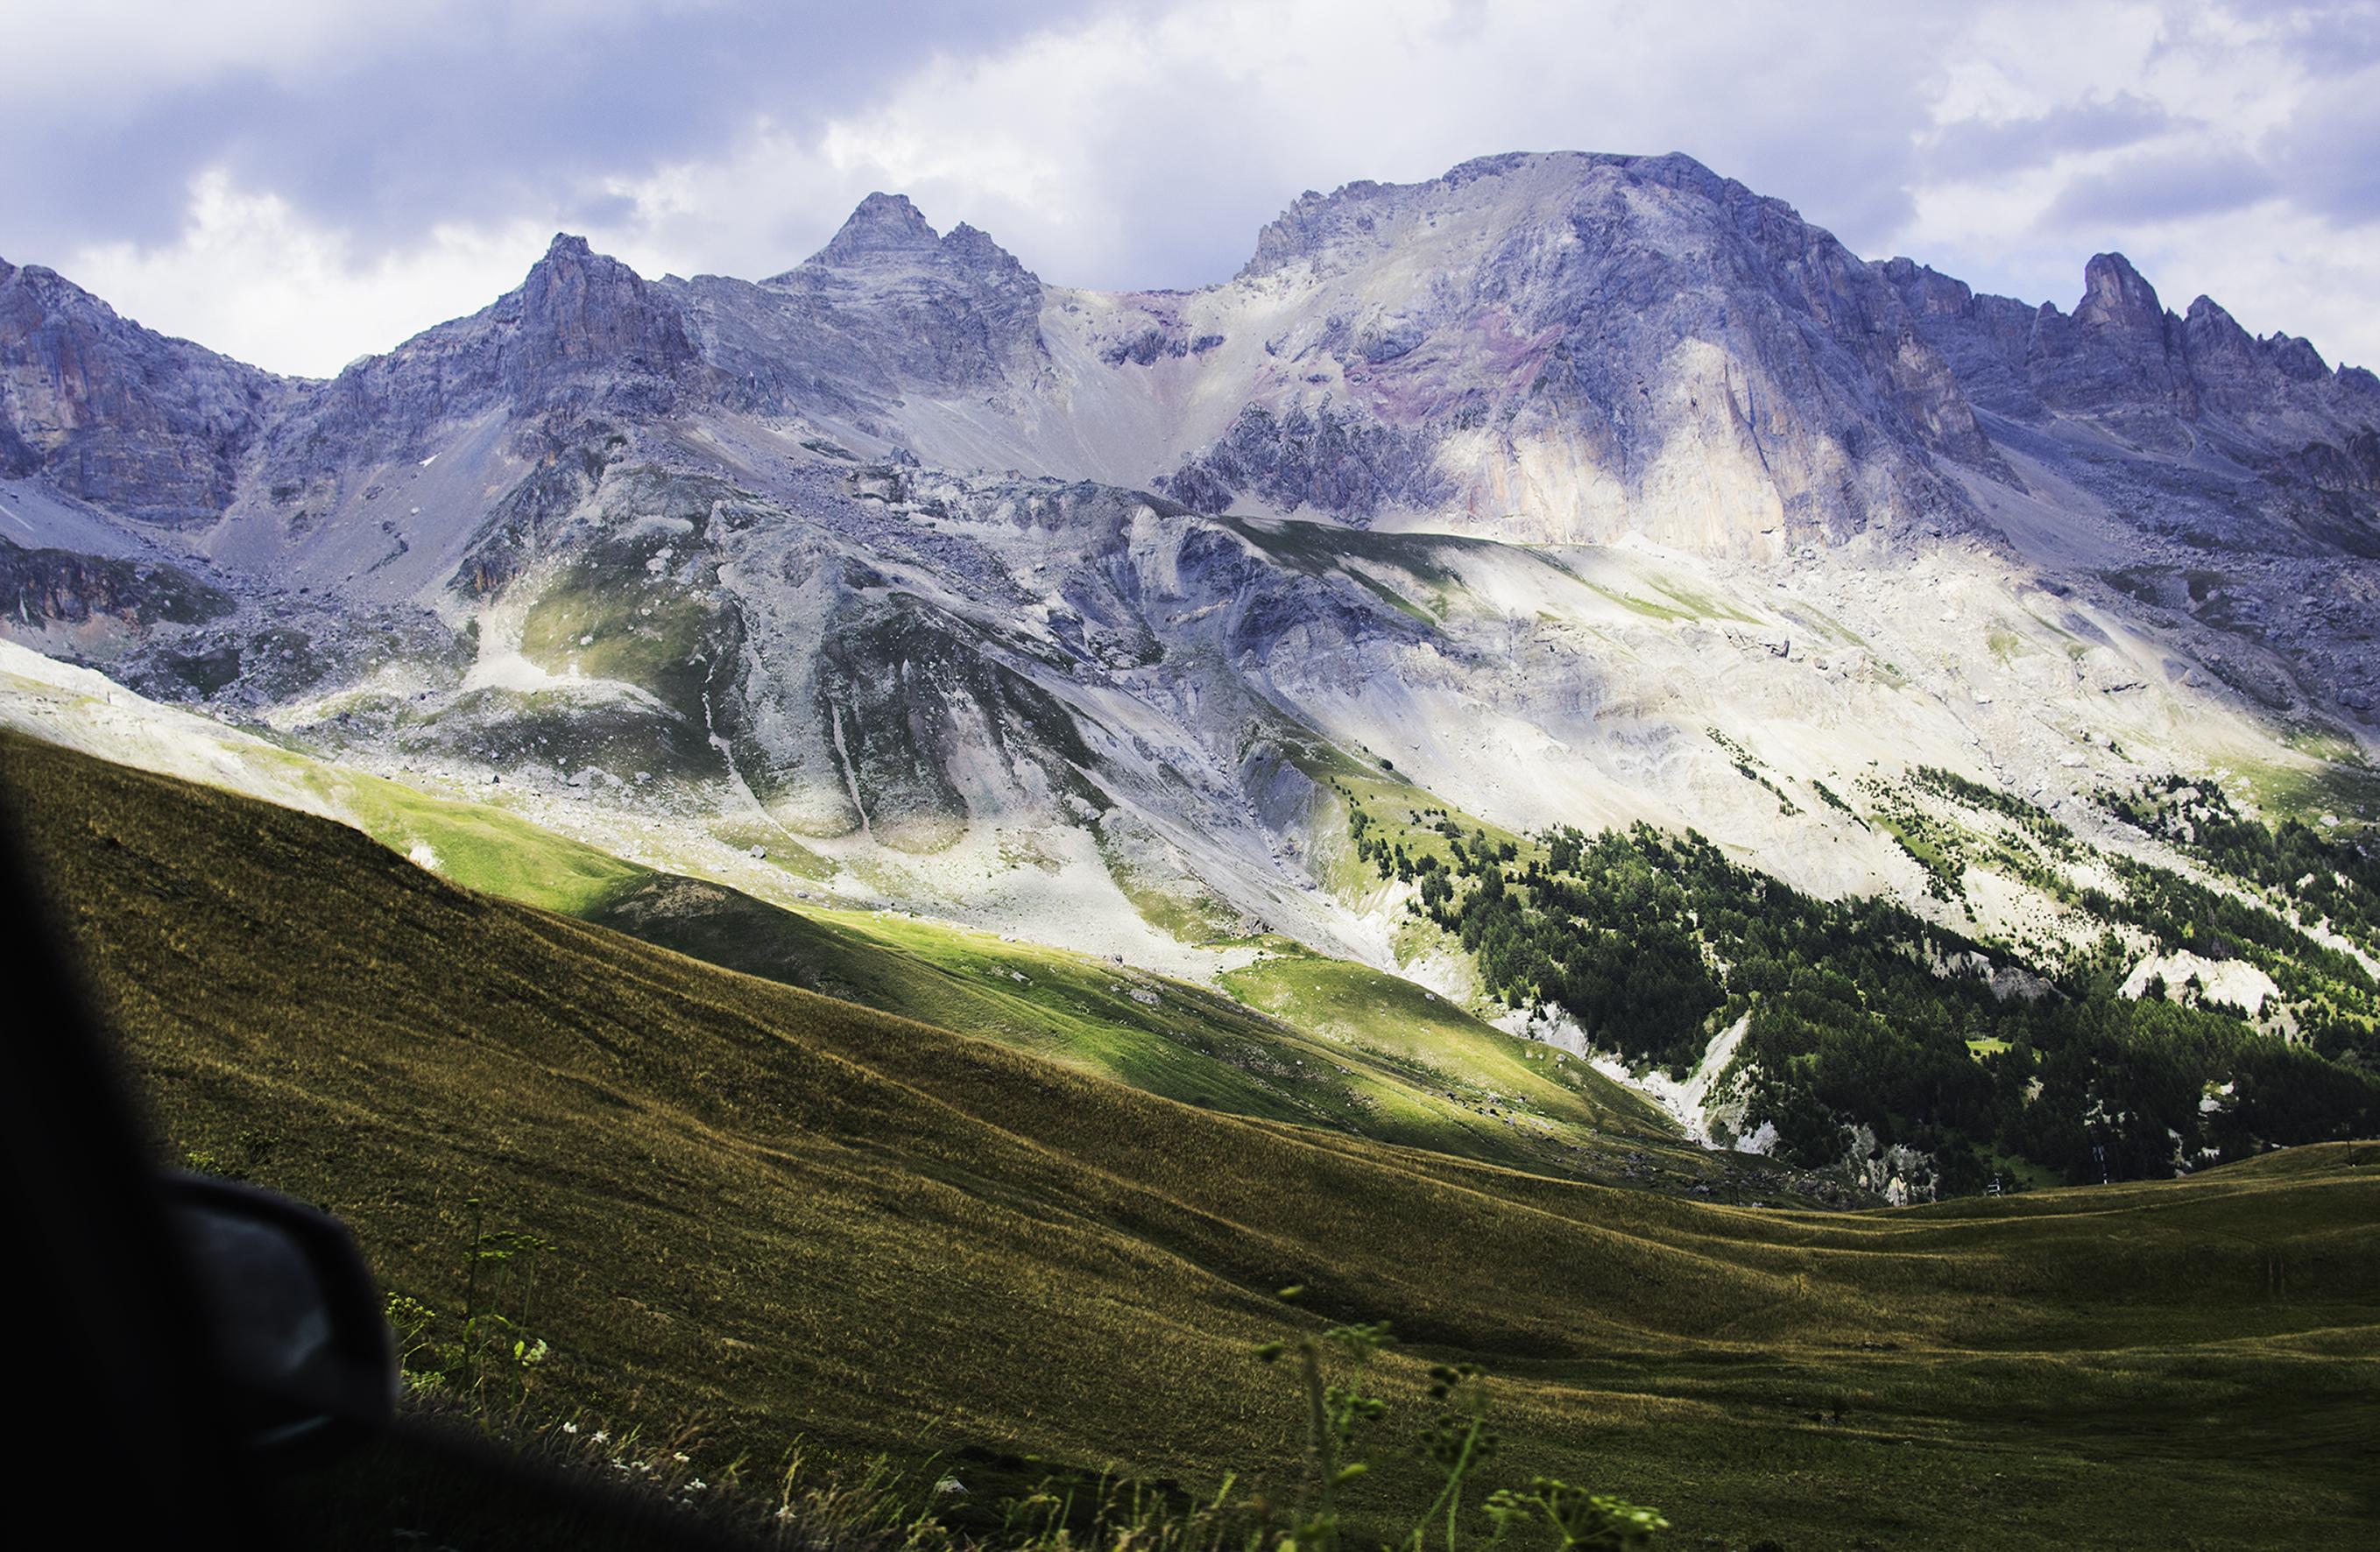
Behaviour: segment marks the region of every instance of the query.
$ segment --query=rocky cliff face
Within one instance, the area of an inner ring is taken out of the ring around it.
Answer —
[[[1822,230],[1686,159],[1556,155],[1485,158],[1424,186],[1354,184],[1328,197],[1307,194],[1266,230],[1234,286],[1253,296],[1298,297],[1301,323],[1266,342],[1293,370],[1224,433],[1173,478],[1204,503],[1251,493],[1281,504],[1366,518],[1382,504],[1467,512],[1482,530],[1548,540],[1607,540],[1633,530],[1696,550],[1758,555],[1949,512],[1960,501],[1934,467],[1939,458],[1987,466],[1993,457],[1949,368],[1920,335],[1901,297]]]
[[[2350,438],[2380,409],[2369,373],[2344,367],[2334,373],[2308,342],[2284,334],[2253,338],[2215,300],[2202,296],[2180,317],[2164,309],[2154,287],[2119,254],[2099,254],[2086,265],[2083,295],[2070,316],[2048,302],[2034,307],[2004,297],[1973,295],[1963,284],[1901,258],[1880,266],[1977,407],[2030,422],[2058,415],[2134,430],[2147,450],[2173,453],[2193,445],[2192,430],[2211,432],[2248,451],[2278,449],[2301,437]]]
[[[268,419],[301,392],[298,385],[120,319],[109,306],[45,268],[0,263],[0,475],[43,475],[63,490],[137,520],[179,526],[206,522],[220,513],[234,494],[241,462]]]

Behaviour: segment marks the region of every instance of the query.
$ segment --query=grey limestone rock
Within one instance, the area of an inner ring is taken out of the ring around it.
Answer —
[[[0,474],[44,474],[67,491],[136,520],[170,526],[203,523],[219,515],[234,494],[243,456],[269,419],[299,394],[299,385],[140,326],[47,268],[0,263]]]
[[[134,326],[49,272],[0,265],[0,471],[67,513],[222,563],[187,588],[145,561],[119,573],[66,552],[0,552],[28,628],[121,626],[143,682],[245,707],[367,673],[375,638],[435,642],[436,710],[324,732],[461,755],[567,742],[574,760],[655,771],[663,784],[732,779],[795,829],[932,848],[1000,805],[1076,818],[1135,803],[1204,834],[1247,823],[1237,770],[1330,698],[1410,672],[1420,688],[1456,684],[1521,723],[1585,715],[1613,692],[1554,624],[1515,618],[1494,649],[1435,612],[1459,544],[1604,545],[1642,537],[1774,587],[1771,575],[1981,546],[2075,609],[2126,609],[2262,707],[2373,705],[2380,594],[2380,381],[2285,334],[2258,340],[2207,297],[2177,317],[2122,255],[2095,256],[2072,309],[1985,295],[1906,259],[1867,263],[1796,212],[1685,158],[1559,154],[1483,157],[1421,184],[1361,183],[1301,197],[1264,230],[1238,277],[1197,291],[1105,295],[1049,285],[972,225],[940,234],[905,196],[871,194],[813,257],[767,280],[645,278],[562,236],[510,293],[318,383],[278,379]],[[556,712],[531,689],[454,686],[476,648],[454,624],[545,589],[564,588],[600,627],[570,634],[601,663],[604,630],[630,636],[656,662],[631,689]],[[297,595],[308,600],[304,643],[267,641]],[[1531,673],[1496,653],[1542,628]],[[2022,533],[1997,515],[2040,510]]]

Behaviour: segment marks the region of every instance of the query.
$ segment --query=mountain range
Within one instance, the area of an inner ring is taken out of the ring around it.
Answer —
[[[1868,262],[1792,211],[1682,156],[1488,156],[1421,185],[1355,184],[1293,201],[1232,279],[1191,292],[1099,293],[1047,283],[971,225],[939,234],[905,197],[871,194],[815,256],[767,280],[647,278],[565,235],[505,297],[321,382],[280,377],[143,329],[52,271],[0,266],[0,633],[344,767],[519,815],[631,862],[717,880],[791,909],[856,906],[994,929],[1200,981],[1305,953],[1359,963],[1605,1067],[1663,1100],[1687,1136],[1842,1170],[1892,1200],[1999,1182],[2189,1170],[2241,1148],[2370,1132],[2379,1112],[2380,878],[2368,849],[2380,613],[2380,380],[2289,335],[2252,336],[2206,297],[2176,315],[2120,254],[2092,257],[2071,309],[1986,295],[1907,259]],[[11,719],[108,749],[107,729],[18,697]]]

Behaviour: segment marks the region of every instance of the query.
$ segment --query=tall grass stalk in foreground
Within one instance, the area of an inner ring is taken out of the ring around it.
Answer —
[[[452,1340],[439,1341],[440,1312],[420,1300],[393,1291],[387,1297],[387,1316],[395,1330],[400,1370],[410,1391],[454,1388],[484,1406],[492,1372],[510,1382],[512,1407],[516,1411],[528,1404],[535,1375],[550,1355],[549,1342],[531,1329],[539,1260],[554,1243],[525,1231],[488,1230],[483,1198],[467,1197],[468,1229],[463,1255],[463,1296],[455,1333]]]
[[[527,1279],[513,1279],[513,1259],[534,1251],[488,1231],[475,1199],[469,1227],[473,1270],[485,1261],[504,1298],[468,1276],[462,1340],[435,1341],[430,1333],[439,1317],[418,1301],[392,1294],[390,1314],[408,1364],[413,1415],[433,1426],[471,1428],[555,1475],[624,1486],[677,1514],[764,1546],[823,1552],[1347,1552],[1348,1491],[1373,1473],[1390,1402],[1362,1388],[1360,1372],[1393,1340],[1387,1323],[1348,1322],[1258,1346],[1258,1362],[1290,1364],[1305,1428],[1298,1483],[1285,1516],[1270,1492],[1239,1493],[1240,1477],[1227,1473],[1211,1497],[1193,1497],[1122,1474],[1050,1473],[1014,1496],[976,1503],[965,1482],[973,1449],[902,1469],[882,1454],[861,1461],[826,1458],[797,1439],[775,1475],[747,1478],[745,1459],[702,1467],[700,1433],[689,1427],[663,1439],[578,1416],[539,1422],[528,1417],[528,1389],[490,1387],[477,1347],[524,1369]],[[1463,1506],[1500,1451],[1483,1370],[1472,1364],[1434,1365],[1412,1448],[1438,1491],[1402,1534],[1380,1543],[1381,1552],[1516,1552],[1533,1525],[1552,1533],[1551,1552],[1637,1552],[1668,1525],[1657,1511],[1546,1476],[1490,1491],[1467,1526]],[[463,1525],[487,1509],[466,1499],[444,1507]],[[443,1515],[433,1514],[417,1534],[443,1534]],[[1381,1516],[1357,1509],[1360,1520],[1377,1525]]]
[[[1273,1552],[1341,1552],[1341,1492],[1369,1472],[1371,1461],[1357,1449],[1363,1435],[1390,1410],[1384,1400],[1365,1394],[1353,1383],[1332,1384],[1328,1372],[1334,1355],[1356,1370],[1393,1340],[1387,1322],[1346,1324],[1262,1345],[1255,1351],[1258,1361],[1269,1364],[1293,1357],[1306,1412],[1305,1473],[1288,1527],[1258,1526],[1248,1545]],[[1415,1452],[1440,1482],[1440,1490],[1402,1537],[1403,1552],[1427,1552],[1433,1530],[1442,1534],[1445,1552],[1462,1552],[1463,1496],[1479,1470],[1497,1453],[1500,1441],[1488,1425],[1484,1370],[1468,1364],[1432,1366],[1428,1397],[1436,1409],[1419,1431]],[[1554,1532],[1556,1552],[1621,1552],[1646,1546],[1669,1523],[1657,1510],[1541,1475],[1522,1489],[1500,1488],[1483,1505],[1491,1528],[1486,1545],[1492,1549],[1532,1524],[1542,1524]],[[1282,1289],[1279,1297],[1293,1303],[1303,1296],[1303,1287]]]

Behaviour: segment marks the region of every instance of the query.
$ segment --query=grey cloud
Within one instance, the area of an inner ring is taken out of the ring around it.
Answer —
[[[351,230],[365,246],[397,246],[439,221],[488,219],[573,205],[579,185],[713,152],[762,115],[798,131],[866,102],[936,52],[975,55],[1096,10],[1116,10],[1118,0],[1055,0],[1028,9],[952,0],[879,0],[870,6],[741,4],[641,8],[608,23],[572,18],[544,7],[484,6],[441,33],[328,65],[303,81],[234,70],[116,108],[96,89],[71,116],[0,101],[0,133],[42,151],[0,165],[0,211],[9,212],[5,238],[21,253],[113,240],[158,241],[178,229],[188,181],[204,167],[224,165],[242,187],[273,189],[310,217]]]
[[[2076,179],[2067,187],[2042,219],[2045,228],[2109,232],[2127,224],[2218,213],[2253,203],[2278,191],[2278,184],[2269,168],[2249,156],[2182,152],[2130,158],[2109,169]]]
[[[2289,51],[2300,64],[2316,75],[2350,74],[2380,62],[2380,0],[2356,0],[2343,4],[2334,0],[2310,5],[2298,0],[2255,0],[2246,5],[2235,2],[2230,9],[2245,13],[2276,29]]]
[[[2113,151],[2134,145],[2176,126],[2176,121],[2157,105],[2131,93],[2120,93],[2106,100],[2068,105],[2036,116],[1994,123],[1972,120],[1948,125],[1922,153],[1922,164],[1929,176],[1949,179],[1963,179],[2039,166],[2064,153]]]
[[[2296,203],[2347,226],[2380,220],[2380,65],[2355,77],[2336,80],[2310,98],[2288,129],[2275,137],[2271,151],[2274,167]]]

